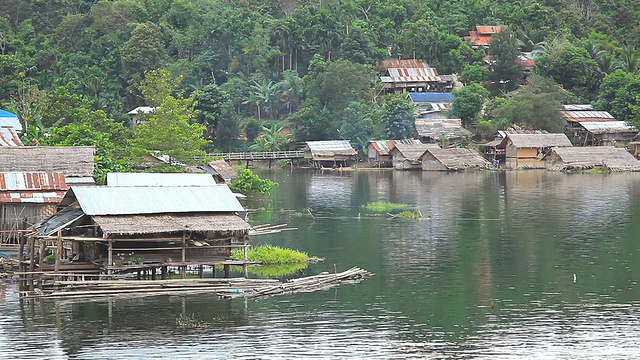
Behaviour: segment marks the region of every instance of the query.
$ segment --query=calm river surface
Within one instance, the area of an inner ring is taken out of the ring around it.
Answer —
[[[461,174],[379,171],[341,172],[277,171],[259,173],[281,184],[268,199],[248,201],[245,206],[261,211],[251,214],[251,223],[285,223],[299,230],[255,237],[254,244],[269,243],[298,249],[326,259],[298,274],[307,275],[359,266],[377,274],[358,285],[344,285],[327,291],[273,297],[260,300],[220,300],[208,295],[74,301],[19,301],[15,284],[0,285],[0,349],[1,359],[133,359],[378,358],[603,359],[640,358],[640,174],[564,174],[540,172],[474,172]],[[424,217],[420,222],[367,213],[363,205],[371,201],[392,201],[417,205]],[[206,326],[198,328],[178,328],[175,319],[182,314],[192,316]]]

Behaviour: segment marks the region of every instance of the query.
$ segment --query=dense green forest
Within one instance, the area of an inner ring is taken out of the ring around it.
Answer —
[[[410,133],[414,110],[404,97],[382,94],[375,65],[384,58],[423,58],[441,74],[455,73],[466,86],[456,90],[453,112],[480,133],[511,125],[557,130],[560,123],[557,110],[563,102],[589,103],[633,124],[640,124],[640,3],[634,0],[531,0],[511,1],[489,0],[148,0],[5,0],[0,3],[0,107],[16,112],[25,126],[25,144],[96,145],[98,171],[123,170],[137,153],[159,150],[182,162],[198,153],[239,149],[268,150],[281,149],[303,140],[348,139],[359,145],[373,138],[402,138]],[[460,39],[477,25],[507,25],[486,50],[474,49]],[[130,131],[127,112],[144,104],[162,109],[147,116],[147,122]],[[536,65],[526,80],[516,59],[522,50],[536,55]],[[481,59],[488,55],[493,61],[489,69]]]

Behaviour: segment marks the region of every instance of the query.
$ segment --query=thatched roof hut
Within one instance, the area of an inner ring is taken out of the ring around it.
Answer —
[[[67,177],[88,177],[93,176],[94,168],[94,156],[95,148],[91,146],[75,146],[71,147],[61,146],[0,146],[0,172],[61,172]]]
[[[395,147],[390,151],[392,158],[393,167],[398,170],[417,170],[421,169],[420,157],[429,149],[440,148],[437,144],[395,144]]]
[[[490,166],[490,163],[485,159],[476,151],[465,148],[443,149],[437,149],[433,148],[428,150],[421,156],[422,170],[433,170],[440,171],[444,170],[451,171],[455,171],[473,168],[485,168]]]
[[[508,134],[498,147],[505,149],[505,164],[506,168],[544,168],[545,164],[541,161],[543,156],[549,152],[552,147],[571,147],[572,145],[570,141],[566,135],[562,133],[548,133],[546,134]]]
[[[626,150],[610,146],[596,146],[592,147],[569,147],[553,148],[550,154],[545,157],[549,169],[562,171],[573,170],[581,170],[595,168],[600,168],[615,171],[640,171],[640,162]]]
[[[461,119],[422,119],[418,120],[415,120],[415,126],[418,137],[423,143],[442,143],[444,147],[452,146],[450,145],[461,142],[466,136],[470,136],[471,132],[465,129],[462,125]]]
[[[374,166],[383,167],[387,167],[391,166],[391,152],[396,144],[421,144],[421,141],[417,139],[402,139],[398,140],[372,140],[367,143],[367,155],[370,165]]]

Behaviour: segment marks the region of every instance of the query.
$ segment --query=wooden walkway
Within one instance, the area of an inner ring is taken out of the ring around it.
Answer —
[[[277,151],[275,152],[242,152],[220,153],[210,153],[203,156],[196,156],[194,159],[199,160],[214,158],[229,160],[265,160],[288,159],[295,159],[304,157],[304,151]]]

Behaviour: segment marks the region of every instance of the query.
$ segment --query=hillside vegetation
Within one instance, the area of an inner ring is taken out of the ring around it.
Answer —
[[[185,163],[195,155],[214,150],[270,150],[290,147],[297,140],[348,139],[359,145],[373,138],[396,138],[405,136],[415,111],[403,96],[382,96],[375,65],[384,58],[421,58],[441,74],[455,73],[466,86],[458,90],[453,112],[467,124],[476,124],[480,133],[511,125],[557,130],[560,119],[556,112],[562,102],[590,103],[629,123],[640,124],[640,74],[640,3],[632,0],[525,0],[512,2],[491,0],[425,1],[393,0],[111,0],[4,0],[0,4],[0,107],[18,113],[25,128],[25,144],[96,145],[98,171],[120,170],[131,165],[131,159],[144,152],[159,151]],[[507,25],[487,49],[474,49],[461,39],[476,25]],[[526,88],[512,93],[525,80],[516,59],[521,50],[534,53],[536,62]],[[162,109],[142,117],[145,123],[130,131],[127,112],[144,104]],[[489,69],[482,60],[487,55],[495,61]]]

